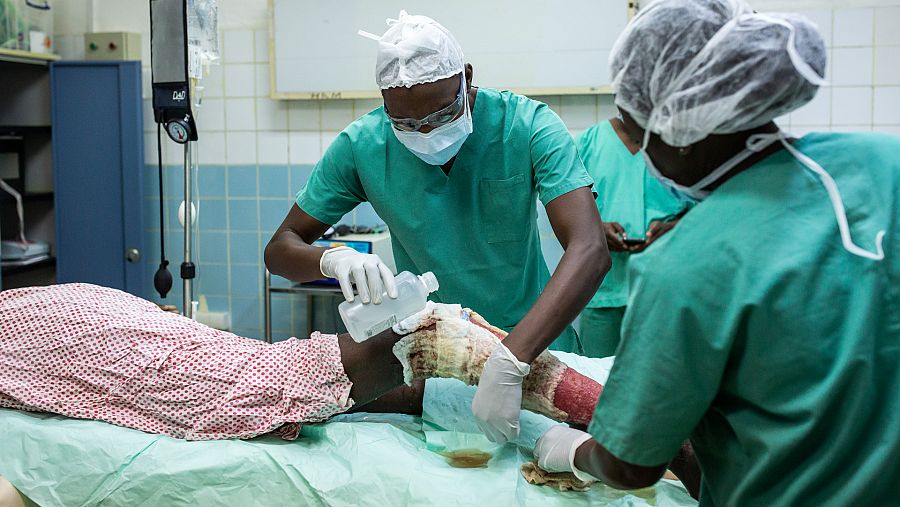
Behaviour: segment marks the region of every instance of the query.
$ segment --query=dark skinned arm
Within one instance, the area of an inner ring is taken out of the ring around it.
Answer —
[[[319,269],[319,262],[326,249],[314,246],[310,244],[321,237],[330,226],[313,218],[294,204],[283,222],[276,231],[266,247],[264,254],[265,265],[270,272],[296,282],[304,282],[322,279],[323,276]]]
[[[689,441],[685,441],[676,457],[667,464],[649,467],[636,465],[620,460],[595,440],[590,439],[576,449],[574,464],[577,469],[587,473],[600,480],[606,484],[617,489],[632,490],[651,486],[661,479],[668,467],[679,479],[693,498],[699,499],[699,494],[701,474],[693,449]]]
[[[617,489],[630,490],[648,487],[659,481],[666,471],[667,464],[647,467],[631,464],[621,460],[612,454],[594,439],[590,439],[576,449],[574,464],[577,469],[589,474],[608,485]]]
[[[565,252],[558,266],[538,300],[503,342],[520,361],[530,363],[554,341],[574,319],[595,293],[611,264],[600,216],[590,187],[583,187],[567,193],[551,201],[546,208],[551,225]]]

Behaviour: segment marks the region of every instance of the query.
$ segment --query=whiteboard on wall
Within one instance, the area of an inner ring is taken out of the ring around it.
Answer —
[[[452,32],[461,45],[467,61],[473,65],[475,85],[510,90],[529,95],[609,93],[608,56],[614,42],[625,26],[629,17],[628,0],[459,0],[448,2],[421,0],[270,0],[270,92],[274,99],[381,98],[373,77],[378,42],[356,35],[359,29],[381,35],[386,29],[385,18],[397,18],[400,10],[432,17]]]

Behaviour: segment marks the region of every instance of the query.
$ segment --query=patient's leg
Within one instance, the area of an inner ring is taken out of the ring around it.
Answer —
[[[351,411],[358,411],[420,415],[422,411],[422,400],[424,392],[424,381],[414,382],[411,386],[404,385],[402,365],[393,352],[393,346],[401,337],[388,330],[372,338],[361,343],[356,342],[347,334],[337,337],[341,352],[341,362],[346,373],[353,385],[350,394],[355,404]]]

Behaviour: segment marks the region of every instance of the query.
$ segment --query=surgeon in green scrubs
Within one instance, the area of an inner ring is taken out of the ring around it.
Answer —
[[[581,314],[579,335],[585,354],[590,357],[605,357],[614,355],[620,339],[620,330],[628,296],[626,273],[629,260],[633,255],[641,253],[675,226],[679,217],[689,208],[689,203],[674,196],[657,180],[648,174],[643,158],[639,152],[641,145],[628,138],[620,118],[616,117],[586,129],[576,140],[580,156],[589,174],[595,182],[596,202],[601,215],[604,219],[604,230],[613,265],[598,290]]]
[[[813,133],[796,140],[783,133],[773,121],[812,100],[823,80],[827,50],[814,24],[799,15],[756,13],[741,0],[656,0],[634,18],[616,44],[609,65],[628,136],[641,143],[651,172],[676,192],[699,202],[659,244],[633,260],[629,268],[631,291],[616,359],[587,433],[563,426],[552,427],[536,444],[537,463],[551,471],[573,471],[619,488],[641,488],[657,481],[687,438],[691,441],[701,470],[700,505],[754,506],[896,505],[900,472],[900,168],[900,138],[884,134]]]
[[[574,143],[562,121],[544,104],[516,94],[472,86],[473,68],[464,61],[461,48],[450,33],[432,19],[403,13],[378,40],[376,79],[382,90],[384,105],[351,123],[328,148],[286,218],[266,248],[265,261],[270,271],[295,281],[315,280],[327,276],[338,278],[347,300],[354,300],[353,286],[364,303],[379,304],[383,293],[396,298],[393,278],[379,257],[344,249],[327,250],[311,246],[329,227],[360,203],[368,201],[390,229],[397,270],[417,273],[434,272],[441,286],[432,299],[469,306],[511,333],[494,352],[482,376],[473,410],[490,437],[501,442],[517,436],[522,382],[531,361],[557,339],[556,348],[579,351],[571,323],[599,285],[610,264],[598,211],[593,201],[592,182],[578,156]],[[536,218],[538,198],[545,205],[550,222],[566,252],[551,278],[541,253]]]

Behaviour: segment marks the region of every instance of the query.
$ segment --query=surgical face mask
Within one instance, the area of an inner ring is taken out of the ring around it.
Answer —
[[[781,133],[763,134],[755,134],[748,137],[745,149],[738,153],[692,185],[688,186],[682,185],[663,175],[655,166],[646,149],[649,142],[650,132],[646,129],[641,150],[649,173],[658,180],[678,199],[685,202],[696,203],[701,201],[709,195],[710,191],[704,189],[717,181],[741,163],[754,154],[762,151],[783,137]]]
[[[393,131],[398,141],[402,144],[411,152],[427,164],[439,166],[444,165],[458,153],[461,147],[473,129],[471,114],[468,103],[468,95],[465,88],[465,80],[464,75],[461,79],[461,92],[465,98],[463,113],[460,117],[447,124],[434,129],[427,133],[416,131],[401,131],[392,126]]]

